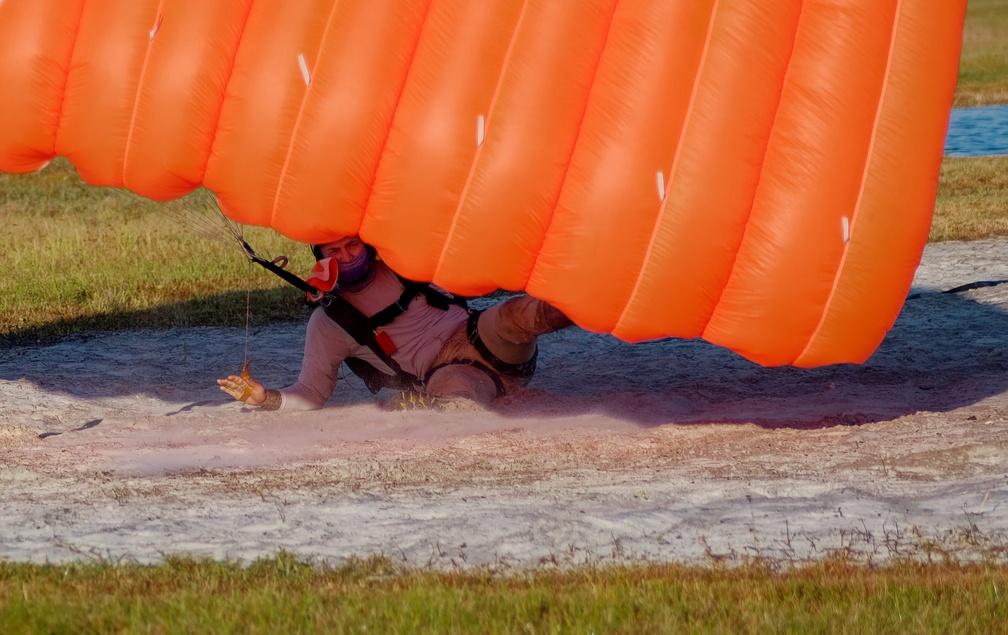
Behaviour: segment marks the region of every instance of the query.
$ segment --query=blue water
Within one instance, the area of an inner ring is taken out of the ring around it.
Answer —
[[[1001,155],[1008,155],[1008,105],[953,109],[945,146],[945,156],[962,157]]]

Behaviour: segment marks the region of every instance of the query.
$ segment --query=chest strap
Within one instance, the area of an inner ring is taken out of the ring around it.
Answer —
[[[419,295],[423,295],[428,305],[439,310],[447,310],[452,304],[456,304],[464,308],[468,308],[466,299],[455,296],[448,296],[434,288],[428,283],[420,283],[408,280],[396,274],[404,290],[396,302],[368,318],[373,328],[384,326],[406,311],[410,303]]]
[[[467,309],[466,299],[447,296],[433,288],[430,284],[409,281],[396,275],[405,289],[395,303],[369,317],[337,293],[327,295],[318,304],[322,306],[327,316],[346,331],[356,341],[370,350],[396,374],[391,376],[361,359],[349,358],[344,361],[352,372],[363,380],[371,393],[376,394],[382,387],[400,390],[419,389],[424,385],[423,379],[405,371],[379,343],[377,329],[390,323],[405,311],[416,297],[422,294],[429,305],[440,310],[446,310],[454,303]]]
[[[422,385],[422,380],[407,372],[383,349],[378,340],[375,328],[371,326],[369,318],[345,299],[337,294],[328,294],[320,303],[327,316],[343,329],[358,343],[366,347],[394,372],[394,376],[389,375],[363,360],[355,358],[348,358],[344,360],[350,370],[364,381],[369,391],[374,395],[383,387],[404,390]]]

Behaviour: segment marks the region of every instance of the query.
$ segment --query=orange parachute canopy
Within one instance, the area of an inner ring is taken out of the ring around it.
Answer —
[[[40,0],[0,0],[0,171],[35,171],[56,155],[66,156],[89,183],[123,187],[156,200],[172,199],[205,184],[229,217],[311,243],[358,232],[401,274],[469,295],[521,288],[560,307],[582,327],[632,341],[665,337],[704,338],[762,364],[807,366],[863,361],[877,348],[902,306],[928,232],[961,46],[964,0]]]

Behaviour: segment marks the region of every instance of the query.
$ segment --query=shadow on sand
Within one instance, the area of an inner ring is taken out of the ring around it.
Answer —
[[[890,333],[873,357],[861,365],[841,365],[814,369],[766,368],[751,363],[730,352],[701,341],[666,340],[632,345],[575,328],[545,337],[541,343],[540,368],[527,392],[495,403],[492,410],[506,417],[525,418],[563,417],[598,414],[648,427],[673,423],[681,424],[750,422],[764,427],[813,428],[886,421],[919,411],[945,412],[973,405],[1007,391],[1008,374],[1008,284],[956,294],[923,293],[909,299]],[[228,403],[217,389],[214,379],[240,370],[247,346],[254,376],[270,386],[284,386],[296,380],[303,348],[303,322],[252,326],[246,339],[245,329],[208,327],[132,330],[71,337],[47,346],[12,345],[33,335],[24,331],[0,341],[0,380],[29,382],[49,392],[87,399],[146,395],[167,401],[172,414]],[[354,377],[338,387],[329,407],[365,403],[375,400]],[[115,323],[146,323],[147,315],[114,315]]]
[[[604,340],[583,351],[576,351],[569,341],[567,353],[557,352],[551,342],[540,385],[558,401],[552,408],[568,414],[596,411],[650,426],[671,423],[750,422],[764,427],[815,428],[886,421],[920,411],[945,412],[973,405],[1008,391],[1008,284],[961,294],[919,293],[907,301],[897,321],[875,354],[866,363],[803,369],[788,367],[768,368],[753,364],[726,350],[700,341],[670,340],[633,345]],[[539,395],[540,403],[515,405],[516,412],[524,406],[549,408],[550,395]]]

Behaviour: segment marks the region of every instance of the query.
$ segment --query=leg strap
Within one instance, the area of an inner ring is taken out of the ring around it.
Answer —
[[[491,352],[487,347],[480,336],[478,328],[478,321],[482,311],[473,311],[469,316],[466,327],[467,338],[489,365],[499,373],[527,382],[531,379],[535,371],[538,352],[538,346],[530,360],[520,363],[511,363],[503,361]]]

